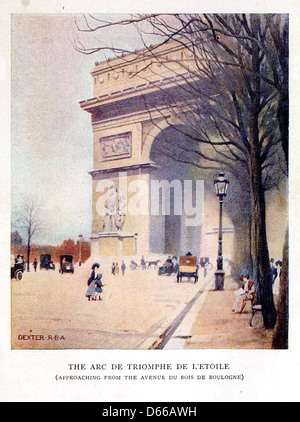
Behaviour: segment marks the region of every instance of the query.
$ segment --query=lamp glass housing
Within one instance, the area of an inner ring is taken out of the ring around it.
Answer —
[[[215,179],[214,184],[215,184],[216,194],[219,197],[224,197],[226,196],[229,183],[229,181],[225,178],[225,174],[223,173],[219,173],[219,175],[217,179]]]

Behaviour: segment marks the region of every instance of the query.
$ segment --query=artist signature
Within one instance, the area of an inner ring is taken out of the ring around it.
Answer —
[[[49,335],[33,334],[19,334],[18,336],[18,340],[21,341],[62,341],[66,340],[65,336],[64,335],[54,334]]]

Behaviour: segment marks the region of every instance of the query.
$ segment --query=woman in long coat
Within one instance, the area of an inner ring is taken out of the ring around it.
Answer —
[[[92,267],[92,271],[90,276],[87,282],[88,288],[85,296],[88,297],[88,300],[94,299],[95,289],[95,268],[100,266],[95,264]]]

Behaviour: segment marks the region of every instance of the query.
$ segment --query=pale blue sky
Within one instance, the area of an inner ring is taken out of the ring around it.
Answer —
[[[11,93],[12,111],[11,115],[12,167],[11,181],[12,195],[12,210],[16,211],[27,198],[36,198],[41,202],[42,210],[41,215],[46,223],[44,232],[34,240],[38,242],[56,244],[67,238],[77,239],[78,234],[83,234],[85,238],[89,238],[91,225],[91,176],[87,173],[92,170],[92,131],[89,113],[80,109],[79,102],[92,97],[93,82],[90,73],[94,68],[95,61],[104,61],[104,56],[100,54],[88,56],[76,52],[72,44],[74,37],[78,36],[73,15],[12,15],[12,84]],[[138,43],[137,37],[124,39],[124,33],[120,33],[114,28],[113,33],[108,31],[97,37],[93,45],[100,42],[109,43]]]

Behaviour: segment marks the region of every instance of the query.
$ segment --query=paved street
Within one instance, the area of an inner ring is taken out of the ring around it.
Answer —
[[[254,316],[252,328],[249,323],[252,315],[251,304],[248,302],[242,314],[232,312],[232,306],[234,299],[234,292],[237,288],[237,284],[232,277],[226,276],[223,291],[215,291],[213,288],[205,290],[188,313],[182,324],[180,324],[165,348],[168,349],[265,349],[272,349],[272,342],[273,330],[267,330],[264,328],[261,311]],[[274,295],[275,306],[277,303],[277,296]]]
[[[57,266],[55,271],[41,271],[25,273],[22,282],[12,281],[12,348],[19,349],[148,349],[160,343],[159,338],[179,316],[178,324],[193,304],[194,296],[201,296],[203,287],[209,278],[203,279],[201,272],[198,283],[189,282],[177,283],[175,276],[157,276],[157,269],[151,269],[143,270],[139,268],[135,270],[127,269],[125,275],[113,276],[110,271],[110,262],[101,262],[101,271],[103,275],[103,301],[88,301],[85,295],[87,287],[87,280],[90,274],[90,262],[75,268],[75,274],[59,274]],[[176,328],[173,323],[173,332]]]

